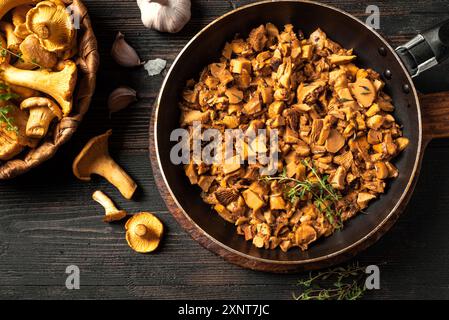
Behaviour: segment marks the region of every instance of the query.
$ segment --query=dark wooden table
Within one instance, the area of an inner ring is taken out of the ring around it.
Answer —
[[[187,27],[176,35],[161,34],[144,28],[141,23],[139,10],[134,0],[86,0],[100,46],[101,60],[98,87],[91,109],[76,135],[53,159],[34,171],[16,180],[0,183],[0,298],[139,298],[162,299],[190,298],[241,299],[291,299],[297,279],[305,275],[276,275],[250,271],[231,265],[199,246],[180,228],[167,210],[156,189],[148,156],[148,125],[152,107],[164,75],[149,77],[143,69],[131,70],[121,69],[112,60],[109,53],[116,32],[122,31],[144,60],[160,57],[171,62],[186,42],[207,23],[231,9],[253,1],[193,0],[193,17]],[[386,263],[381,266],[381,290],[368,293],[367,298],[387,299],[410,298],[449,298],[449,140],[432,141],[425,155],[420,179],[407,210],[390,232],[376,244],[354,259],[364,265]],[[377,4],[381,11],[381,32],[395,46],[409,39],[418,31],[449,17],[449,2],[442,0],[413,1],[409,0],[384,1],[337,0],[325,1],[364,19],[366,5]],[[110,128],[114,131],[111,141],[111,153],[137,181],[140,187],[135,201],[128,202],[122,199],[114,188],[101,179],[96,179],[91,183],[80,182],[72,175],[71,164],[76,154],[90,137],[101,133]],[[162,219],[168,230],[160,252],[152,255],[139,255],[129,249],[124,238],[123,224],[106,224],[101,221],[102,209],[91,200],[91,193],[97,189],[102,189],[114,198],[119,205],[130,212],[153,211]],[[117,85],[129,85],[139,91],[140,99],[137,104],[109,119],[105,103],[109,94]],[[81,290],[67,290],[65,286],[65,268],[73,263],[81,270]]]

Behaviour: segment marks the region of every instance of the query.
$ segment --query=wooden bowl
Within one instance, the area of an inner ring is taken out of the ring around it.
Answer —
[[[239,8],[214,21],[196,35],[179,54],[168,73],[155,106],[150,131],[150,154],[155,180],[169,210],[185,230],[203,246],[233,263],[251,269],[274,272],[294,272],[326,267],[346,260],[372,244],[388,231],[403,211],[412,194],[418,176],[424,148],[432,138],[449,136],[447,94],[437,94],[419,99],[415,86],[403,63],[388,42],[357,19],[342,11],[323,4],[306,1],[266,1]],[[273,250],[258,249],[235,232],[235,226],[225,221],[208,205],[203,202],[200,196],[200,188],[190,185],[182,167],[170,162],[170,149],[176,142],[170,142],[170,133],[179,126],[180,112],[178,106],[182,89],[188,79],[196,78],[204,66],[219,59],[222,47],[238,33],[245,38],[251,29],[268,22],[281,26],[290,23],[307,34],[320,27],[333,39],[347,48],[354,48],[360,67],[369,67],[381,73],[388,69],[393,76],[386,80],[386,90],[392,97],[396,107],[395,116],[404,127],[404,135],[410,139],[409,147],[394,161],[400,172],[399,178],[389,182],[386,193],[368,207],[365,214],[360,214],[345,223],[345,227],[328,238],[324,238],[311,245],[309,249],[303,252],[298,249],[291,249],[286,253],[279,249]]]
[[[60,146],[67,142],[72,136],[78,127],[89,107],[96,83],[96,75],[99,65],[99,56],[96,39],[87,10],[83,3],[79,0],[63,0],[68,5],[73,5],[73,12],[78,12],[80,16],[80,29],[77,34],[78,46],[79,50],[78,57],[76,62],[78,67],[78,81],[74,95],[73,109],[69,116],[63,118],[54,128],[53,132],[49,133],[46,138],[42,140],[36,148],[26,150],[17,157],[11,160],[4,162],[0,162],[0,180],[10,179],[22,174],[39,165],[54,156]]]

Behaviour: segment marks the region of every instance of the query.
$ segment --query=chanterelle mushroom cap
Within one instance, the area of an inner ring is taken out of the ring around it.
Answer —
[[[62,113],[58,106],[55,102],[48,98],[44,97],[34,97],[23,100],[20,106],[21,109],[30,109],[30,115],[27,124],[26,131],[26,135],[33,138],[42,138],[47,134],[50,123],[56,118],[61,119],[62,117]]]
[[[38,37],[41,44],[45,49],[51,52],[60,52],[69,49],[71,46],[73,38],[75,37],[76,31],[73,25],[72,20],[64,5],[59,4],[49,1],[44,1],[37,4],[35,8],[31,9],[27,14],[26,19],[26,23],[27,29]]]
[[[22,54],[22,58],[23,62],[14,66],[21,68],[21,64],[32,69],[39,67],[50,69],[54,67],[58,63],[58,58],[56,54],[47,50],[41,46],[39,40],[36,35],[29,35],[20,45],[20,50]]]
[[[163,234],[163,225],[159,219],[152,214],[148,212],[143,212],[133,215],[127,222],[125,226],[126,232],[126,239],[130,247],[137,252],[142,253],[147,253],[152,252],[158,248],[161,239]]]
[[[29,147],[34,148],[38,144],[39,140],[30,138],[26,134],[25,130],[28,117],[25,111],[18,108],[14,105],[8,102],[8,117],[14,118],[14,124],[17,128],[17,130],[8,130],[6,124],[0,122],[0,160],[8,160],[12,158],[22,151],[24,147]]]
[[[67,60],[62,63],[60,71],[53,72],[45,69],[41,69],[33,71],[18,69],[4,62],[0,67],[3,72],[2,73],[3,80],[10,84],[30,88],[47,94],[56,100],[63,111],[64,115],[68,115],[71,111],[72,107],[72,98],[77,78],[77,66],[73,61]]]
[[[105,178],[117,188],[126,199],[131,199],[137,187],[136,183],[129,176],[109,155],[108,146],[108,141],[109,137],[112,133],[111,129],[104,134],[93,138],[88,142],[74,161],[72,167],[74,175],[79,179],[85,181],[91,181],[91,174],[96,174]]]
[[[25,39],[30,33],[27,28],[26,25],[26,15],[31,8],[33,8],[33,6],[32,6],[28,4],[25,5],[19,6],[12,10],[12,22],[15,27],[14,32],[15,35],[20,38]]]
[[[0,31],[1,31],[5,34],[6,38],[7,45],[7,49],[17,54],[21,51],[20,50],[19,47],[22,41],[22,39],[18,38],[15,34],[13,25],[7,22],[2,21],[1,23],[0,21]],[[6,49],[3,45],[1,49]]]
[[[4,15],[10,11],[12,9],[19,6],[27,4],[33,4],[38,2],[41,0],[0,0],[0,19],[2,19]]]

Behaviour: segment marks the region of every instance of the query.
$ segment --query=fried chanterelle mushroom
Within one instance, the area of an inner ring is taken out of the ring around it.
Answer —
[[[135,251],[141,253],[147,253],[155,251],[159,246],[163,233],[164,228],[162,222],[154,215],[148,212],[144,212],[133,215],[128,221],[125,226],[126,230],[126,239],[130,247]]]
[[[193,161],[184,167],[188,180],[201,188],[203,199],[226,221],[235,224],[237,232],[259,248],[287,250],[295,246],[305,251],[312,242],[330,235],[385,191],[387,179],[398,177],[398,171],[391,161],[408,146],[408,139],[402,136],[402,130],[393,115],[394,108],[392,99],[383,91],[384,83],[376,71],[357,67],[355,53],[333,41],[319,28],[307,37],[300,31],[295,33],[293,25],[285,25],[282,31],[270,22],[251,31],[247,39],[236,38],[225,45],[220,60],[205,67],[197,81],[189,80],[180,101],[181,127],[193,132],[193,121],[201,122],[202,130],[217,129],[224,135],[225,129],[240,129],[244,132],[260,129],[277,130],[279,138],[277,172],[271,176],[262,176],[259,159],[255,164],[248,161],[252,150],[269,150],[269,144],[246,136],[242,139],[243,151],[235,156],[235,161],[204,163]]]

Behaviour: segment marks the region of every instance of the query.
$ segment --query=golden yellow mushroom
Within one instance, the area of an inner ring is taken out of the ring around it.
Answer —
[[[79,179],[85,181],[90,181],[92,174],[100,175],[106,179],[117,188],[126,199],[131,199],[137,187],[136,183],[129,176],[111,157],[108,150],[108,140],[113,131],[109,130],[104,134],[91,139],[76,158],[72,166],[74,175]]]
[[[76,30],[73,25],[71,16],[67,11],[65,6],[61,4],[48,1],[44,1],[37,4],[35,8],[31,9],[27,14],[26,19],[26,25],[28,30],[37,36],[42,46],[47,50],[51,52],[61,52],[70,48],[72,44],[72,41],[76,34]]]
[[[33,71],[16,68],[4,62],[0,67],[5,82],[9,84],[30,88],[47,94],[57,101],[62,110],[64,115],[68,115],[72,109],[72,98],[77,78],[77,67],[74,61],[63,61],[60,71],[54,72],[42,69]]]
[[[117,209],[117,208],[109,197],[101,191],[98,190],[93,193],[92,198],[101,205],[105,210],[105,214],[103,220],[105,222],[110,222],[117,221],[121,220],[127,216],[127,212],[125,210],[121,210]]]
[[[38,2],[41,0],[0,0],[0,19],[2,19],[5,15],[7,13],[14,8],[22,5],[29,4],[33,4]]]
[[[143,212],[134,215],[128,220],[125,226],[126,230],[126,239],[130,247],[137,252],[142,253],[147,253],[155,251],[158,247],[160,243],[163,233],[164,227],[160,220],[152,214],[148,212]]]
[[[56,54],[45,49],[40,45],[39,40],[35,35],[29,35],[20,45],[20,50],[22,54],[22,59],[14,65],[19,68],[30,70],[38,68],[52,69],[58,62],[58,58]]]
[[[54,118],[62,119],[62,113],[58,106],[55,102],[48,98],[42,97],[33,97],[25,100],[21,102],[20,108],[23,110],[29,110],[30,115],[27,122],[26,131],[26,136],[33,138],[43,138],[47,133],[50,125]]]

